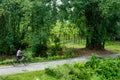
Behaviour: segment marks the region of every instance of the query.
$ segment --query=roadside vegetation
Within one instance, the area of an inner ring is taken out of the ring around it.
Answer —
[[[47,57],[33,57],[32,55],[33,53],[28,50],[24,51],[24,54],[25,52],[28,56],[28,61],[31,63],[39,62],[43,62],[47,61],[56,60],[70,58],[80,57],[89,55],[89,56],[93,54],[104,54],[102,55],[107,54],[119,54],[120,52],[120,47],[119,49],[120,45],[120,42],[113,42],[109,41],[107,42],[105,48],[106,46],[106,50],[104,51],[99,51],[91,50],[87,50],[85,49],[84,51],[85,42],[82,42],[82,45],[81,43],[77,44],[79,43],[69,43],[65,44],[65,49],[64,47],[65,51],[64,49],[62,53],[64,54],[52,56],[50,55]],[[0,65],[11,65],[11,61],[16,57],[12,56],[14,57],[10,57],[10,59],[8,59],[5,57],[4,56],[5,59],[1,61],[0,60]]]
[[[112,58],[98,59],[94,54],[92,57],[91,55],[90,61],[89,61],[85,63],[79,63],[77,62],[73,64],[68,64],[60,65],[55,68],[47,68],[43,71],[36,71],[21,73],[11,75],[1,76],[0,75],[0,80],[27,80],[25,79],[30,80],[119,80],[120,78],[120,56],[114,59]]]

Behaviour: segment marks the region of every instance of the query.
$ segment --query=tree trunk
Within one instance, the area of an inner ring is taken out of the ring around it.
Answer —
[[[92,49],[99,50],[104,50],[104,43],[99,41],[100,40],[94,39],[86,39],[86,47],[87,49],[91,49],[94,50]]]
[[[91,49],[103,50],[104,48],[104,41],[105,41],[103,37],[104,34],[101,33],[102,30],[100,30],[102,18],[101,15],[101,11],[100,11],[98,6],[98,2],[94,1],[93,2],[89,2],[86,6],[85,10],[85,14],[87,26],[87,30],[86,43],[86,48]]]

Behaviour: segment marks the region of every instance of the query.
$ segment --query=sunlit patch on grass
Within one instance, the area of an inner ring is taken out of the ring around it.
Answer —
[[[114,52],[118,52],[116,53],[120,52],[120,42],[107,42],[105,48]]]
[[[39,78],[35,78],[35,80],[41,80]]]

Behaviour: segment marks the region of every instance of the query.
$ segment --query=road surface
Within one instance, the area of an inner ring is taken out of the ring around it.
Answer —
[[[89,60],[89,57],[79,57],[77,58],[73,58],[61,60],[57,60],[48,62],[46,62],[32,63],[26,66],[24,64],[20,64],[14,67],[12,65],[8,66],[0,66],[0,75],[6,75],[18,73],[29,71],[41,70],[45,70],[43,69],[51,67],[56,67],[58,65],[67,64],[71,64],[75,62],[85,62]],[[113,57],[113,58],[119,55],[117,54],[113,54],[109,55],[103,55],[99,56],[101,55],[98,56],[104,58],[109,57]]]

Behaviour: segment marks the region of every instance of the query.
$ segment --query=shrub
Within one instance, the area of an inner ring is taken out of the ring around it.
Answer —
[[[73,57],[74,56],[72,52],[72,49],[66,49],[65,52],[65,56],[70,57],[68,56]]]
[[[85,63],[76,63],[72,65],[68,64],[70,65],[67,64],[60,66],[57,67],[53,69],[48,68],[50,69],[46,70],[47,72],[47,74],[54,76],[59,80],[119,80],[120,78],[120,57],[115,58],[113,59],[109,58],[103,59],[98,59],[95,55],[93,56],[89,59],[91,60]]]
[[[57,78],[60,78],[64,76],[65,78],[65,75],[69,74],[67,72],[69,71],[65,65],[63,66],[58,66],[55,68],[54,69],[50,68],[46,68],[45,71],[47,74],[53,76]]]

